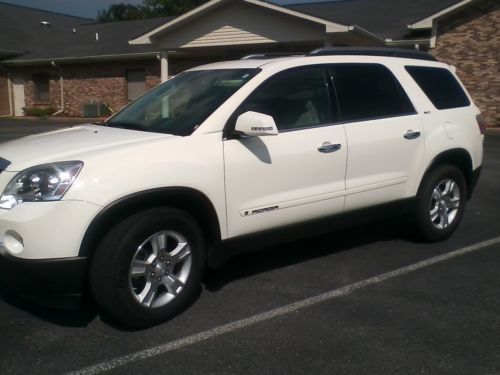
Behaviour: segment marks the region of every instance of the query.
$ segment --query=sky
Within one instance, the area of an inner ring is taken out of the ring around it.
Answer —
[[[87,18],[95,18],[97,14],[98,10],[106,9],[111,5],[117,3],[122,3],[138,4],[142,2],[142,0],[0,0],[2,2],[25,6],[52,11],[65,14],[74,15]],[[295,3],[318,2],[318,0],[274,0],[272,1],[278,4],[290,4]]]

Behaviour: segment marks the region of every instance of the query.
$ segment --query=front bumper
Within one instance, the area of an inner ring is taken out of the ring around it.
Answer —
[[[55,307],[79,307],[86,280],[87,259],[78,255],[83,236],[89,224],[101,207],[87,202],[75,201],[58,201],[56,202],[40,202],[22,203],[10,210],[0,209],[0,290],[5,293],[12,293],[35,299],[39,303]]]
[[[78,256],[83,237],[92,220],[102,208],[96,204],[80,201],[58,201],[54,202],[25,202],[9,210],[0,209],[0,240],[9,254],[17,258],[37,260],[48,259],[69,258]]]
[[[1,243],[0,245],[0,288],[4,291],[19,294],[47,305],[58,307],[76,307],[79,305],[84,288],[87,262],[86,258],[78,257],[54,259],[34,260],[28,260],[14,257],[8,253]]]

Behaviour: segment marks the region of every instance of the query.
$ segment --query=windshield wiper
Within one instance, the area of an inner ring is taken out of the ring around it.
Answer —
[[[105,122],[104,125],[110,127],[126,129],[146,131],[145,126],[139,123],[121,122],[116,122],[112,121],[114,122]]]

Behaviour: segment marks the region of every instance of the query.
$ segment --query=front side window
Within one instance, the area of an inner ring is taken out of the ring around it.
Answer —
[[[49,86],[49,74],[45,73],[38,73],[33,76],[34,87],[35,101],[40,102],[49,102],[50,98]]]
[[[144,95],[118,113],[106,122],[107,126],[185,136],[190,134],[210,116],[216,109],[260,71],[259,69],[217,69],[213,70],[188,71],[178,75]]]
[[[470,106],[470,102],[463,89],[449,70],[443,68],[439,68],[418,66],[405,66],[408,72],[421,88],[437,109],[446,109]]]
[[[332,115],[328,87],[326,83],[323,67],[306,67],[282,72],[270,78],[255,90],[238,109],[237,114],[241,114],[250,111],[259,112],[272,116],[279,130],[290,130],[317,126],[332,123]]]
[[[378,64],[333,64],[329,68],[333,78],[334,85],[338,99],[341,119],[343,121],[361,121],[373,119],[407,115],[416,113],[414,108],[404,90],[393,74],[385,66]]]

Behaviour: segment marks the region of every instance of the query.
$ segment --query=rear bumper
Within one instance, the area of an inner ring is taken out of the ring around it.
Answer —
[[[0,244],[0,288],[7,293],[15,293],[44,304],[56,307],[76,307],[80,305],[82,293],[84,289],[87,259],[82,257],[62,258],[57,259],[29,260],[14,257],[8,254],[6,250]]]

